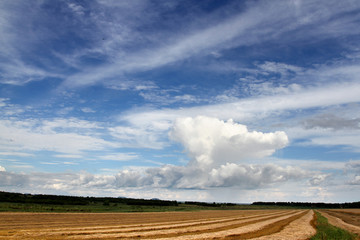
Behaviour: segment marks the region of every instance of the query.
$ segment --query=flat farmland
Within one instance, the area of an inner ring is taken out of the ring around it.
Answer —
[[[226,211],[171,212],[145,213],[0,213],[0,239],[170,239],[174,240],[193,239],[306,239],[316,233],[312,225],[314,215],[313,210],[228,210]]]
[[[331,210],[323,210],[319,211],[320,213],[328,219],[329,223],[333,225],[347,230],[356,234],[360,237],[360,209],[333,209]]]

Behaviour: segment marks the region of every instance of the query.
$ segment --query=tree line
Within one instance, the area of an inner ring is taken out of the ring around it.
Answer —
[[[99,203],[107,205],[111,203],[114,204],[140,205],[147,206],[178,206],[177,201],[173,201],[154,199],[145,199],[123,198],[101,197],[88,197],[66,196],[62,195],[30,194],[14,193],[4,192],[0,191],[0,202],[23,203],[42,204],[65,205],[89,205]]]
[[[340,203],[331,203],[315,202],[317,203],[311,202],[255,202],[251,205],[273,206],[282,206],[286,207],[315,208],[360,208],[360,202]]]
[[[124,198],[102,197],[85,197],[71,196],[57,195],[35,194],[31,194],[13,193],[0,191],[0,202],[21,203],[41,204],[64,205],[84,205],[101,204],[105,205],[116,204],[137,205],[148,206],[177,206],[180,204],[176,201],[174,201],[155,199],[146,199]],[[360,202],[340,203],[327,203],[319,202],[315,203],[311,202],[265,202],[259,201],[251,204],[255,206],[273,206],[286,207],[309,208],[360,208]],[[190,201],[186,201],[185,204],[190,205],[195,205],[205,207],[232,207],[240,204],[230,203],[215,203]]]

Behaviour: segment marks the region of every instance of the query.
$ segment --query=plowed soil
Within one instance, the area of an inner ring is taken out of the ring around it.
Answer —
[[[0,239],[170,239],[175,240],[198,239],[306,239],[316,233],[310,223],[313,218],[313,211],[305,210],[250,210],[238,211],[213,211],[146,213],[116,213],[106,214],[66,213],[55,214],[51,213],[0,213]]]
[[[319,211],[324,217],[328,218],[329,223],[336,226],[347,230],[356,234],[360,237],[360,209],[337,209],[335,210],[323,210]]]

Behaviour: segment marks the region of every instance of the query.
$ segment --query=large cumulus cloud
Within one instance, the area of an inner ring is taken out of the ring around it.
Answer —
[[[175,141],[181,143],[190,158],[189,163],[185,166],[177,166],[169,165],[158,168],[151,168],[146,171],[146,175],[154,180],[153,184],[160,187],[181,188],[197,188],[202,189],[207,188],[236,186],[247,189],[261,187],[273,183],[287,181],[291,179],[298,179],[308,175],[300,169],[292,167],[285,168],[272,164],[255,165],[244,163],[250,160],[269,156],[279,149],[285,147],[288,143],[288,138],[285,132],[264,133],[255,131],[249,131],[246,126],[236,123],[232,120],[224,121],[214,118],[203,116],[199,116],[194,118],[180,118],[175,121],[174,125],[169,134],[170,138]]]
[[[242,125],[229,120],[225,122],[218,119],[203,116],[199,116],[195,118],[185,118],[177,119],[170,133],[170,137],[174,140],[182,144],[192,160],[190,164],[197,165],[203,167],[217,167],[223,164],[232,163],[239,163],[243,160],[247,159],[260,158],[272,155],[278,149],[285,147],[288,143],[288,138],[285,132],[264,133],[254,131],[250,132],[245,125]]]

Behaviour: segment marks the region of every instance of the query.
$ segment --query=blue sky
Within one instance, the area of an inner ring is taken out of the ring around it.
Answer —
[[[0,190],[16,192],[147,198],[228,202],[279,201],[306,201],[345,202],[358,201],[360,192],[360,1],[210,1],[147,1],[143,0],[121,1],[99,0],[95,1],[23,1],[5,0],[0,3]]]

